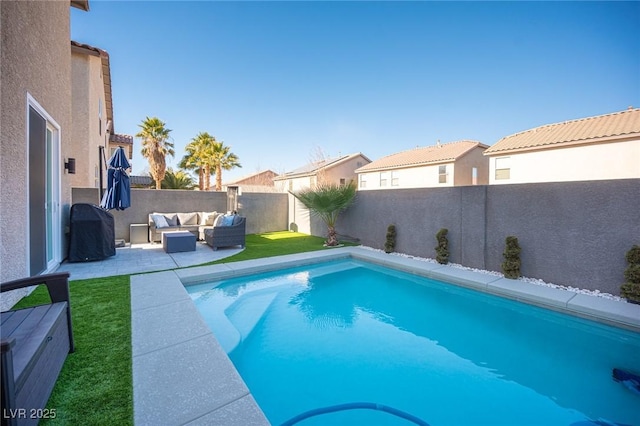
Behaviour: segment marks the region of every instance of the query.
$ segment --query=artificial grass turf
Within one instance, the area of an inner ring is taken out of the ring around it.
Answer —
[[[70,299],[75,345],[75,352],[68,355],[47,405],[48,409],[55,410],[56,419],[41,420],[40,425],[133,425],[133,404],[131,334],[131,313],[130,306],[129,275],[112,277],[70,281]],[[15,309],[51,302],[45,286],[40,286],[29,296],[18,303]]]
[[[76,351],[68,356],[46,407],[56,410],[56,419],[41,420],[42,425],[133,425],[133,395],[132,372],[130,292],[130,276],[125,275],[110,277],[70,281],[70,294]],[[323,249],[324,238],[285,231],[269,233],[246,235],[246,249],[233,256],[212,263],[224,263],[319,250]],[[41,286],[16,305],[16,309],[50,302],[45,286]]]
[[[231,257],[208,263],[206,264],[213,264],[226,263],[268,257],[299,253],[327,249],[332,249],[323,246],[325,239],[320,237],[294,232],[283,231],[267,233],[246,235],[245,243],[246,241],[245,250]],[[357,245],[357,244],[346,242],[340,242],[345,245]]]

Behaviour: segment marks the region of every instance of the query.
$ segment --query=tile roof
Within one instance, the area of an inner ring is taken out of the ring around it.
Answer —
[[[243,176],[231,182],[223,183],[223,186],[245,184],[254,184],[273,185],[273,178],[277,177],[278,174],[269,169],[262,171]]]
[[[489,147],[477,141],[468,140],[459,141],[424,147],[419,147],[393,154],[374,161],[356,170],[356,173],[399,168],[413,167],[430,164],[454,161],[475,148],[478,147],[485,149]]]
[[[351,154],[342,156],[335,158],[326,159],[309,163],[290,172],[285,173],[274,178],[274,180],[282,180],[309,175],[312,175],[323,169],[327,169],[335,166],[343,162],[361,155],[366,161],[371,161],[361,153]]]
[[[132,145],[133,143],[133,137],[129,135],[119,134],[117,134],[113,133],[115,134],[110,134],[109,139],[109,143],[123,144]]]
[[[149,176],[141,176],[131,175],[130,178],[130,184],[132,185],[145,186],[150,186],[154,184],[154,183],[153,179]]]
[[[636,136],[640,138],[640,109],[629,108],[628,110],[597,116],[546,125],[504,137],[485,151],[485,155],[514,151],[552,148],[570,145],[603,142]]]

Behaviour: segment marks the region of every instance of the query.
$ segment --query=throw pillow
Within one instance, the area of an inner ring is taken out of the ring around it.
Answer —
[[[217,212],[213,211],[215,212],[201,212],[200,215],[200,220],[199,225],[204,226],[212,226],[214,223],[214,219],[216,218]]]
[[[223,226],[224,216],[224,215],[220,214],[222,215],[217,216],[217,217],[214,222],[214,227],[221,226]]]
[[[242,218],[240,215],[234,215],[234,219],[232,225],[234,226],[240,223]]]
[[[198,225],[198,218],[197,213],[193,212],[189,213],[178,213],[177,215],[180,225]]]
[[[151,217],[154,222],[156,228],[162,228],[169,227],[168,223],[164,215],[160,214],[152,214]]]
[[[223,218],[223,222],[222,226],[232,226],[235,215],[228,215],[230,216],[225,215]]]
[[[177,215],[178,214],[172,213],[168,214],[164,214],[165,217],[169,226],[178,226],[178,222]]]

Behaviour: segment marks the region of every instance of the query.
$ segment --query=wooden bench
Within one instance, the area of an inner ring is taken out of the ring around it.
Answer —
[[[51,304],[4,312],[0,316],[1,382],[2,425],[36,425],[42,417],[55,417],[55,409],[50,414],[45,408],[48,400],[68,353],[74,352],[74,348],[68,283],[69,273],[56,273],[17,280],[0,284],[0,292],[8,291],[41,284],[46,285],[51,299]]]

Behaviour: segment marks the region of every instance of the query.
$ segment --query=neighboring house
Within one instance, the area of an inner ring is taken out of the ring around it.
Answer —
[[[66,254],[65,226],[67,226],[71,199],[71,176],[65,173],[64,160],[76,156],[71,142],[72,114],[72,72],[70,46],[70,6],[88,11],[88,1],[1,1],[0,6],[0,26],[2,30],[0,73],[0,120],[2,124],[0,136],[0,256],[0,281],[6,281],[55,270]],[[1,308],[6,309],[15,302],[14,296],[3,292]]]
[[[133,151],[133,136],[121,134],[114,134],[110,134],[109,139],[108,149],[106,154],[107,160],[113,155],[115,151],[118,147],[122,147],[126,154],[130,164],[132,165]]]
[[[271,170],[267,170],[263,171],[257,172],[234,181],[223,184],[223,191],[229,186],[235,186],[240,187],[242,191],[249,192],[281,192],[283,188],[275,186],[274,179],[279,175]]]
[[[640,109],[630,108],[624,111],[546,125],[505,137],[485,151],[490,160],[490,184],[599,180],[612,179],[640,178]]]
[[[126,135],[119,135],[114,132],[114,125],[111,76],[109,56],[106,51],[89,45],[71,41],[72,93],[72,124],[71,143],[75,160],[75,174],[69,176],[72,187],[99,187],[101,183],[105,186],[106,167],[104,159],[108,160],[118,146],[123,146],[130,161],[133,153],[133,137]],[[99,177],[102,171],[102,183]]]
[[[489,147],[477,141],[463,140],[454,142],[425,147],[420,147],[390,155],[374,161],[360,168],[355,171],[358,176],[358,190],[370,190],[458,186],[482,184],[488,184],[489,161],[482,154]]]
[[[307,188],[311,188],[318,184],[327,183],[341,185],[345,185],[356,181],[355,170],[372,161],[360,152],[335,158],[315,161],[297,169],[274,178],[275,185],[285,191],[294,192]],[[310,234],[317,235],[320,229],[326,230],[326,226],[317,221],[313,221],[308,210],[291,194],[289,200],[289,216],[290,220],[289,229],[295,231]]]
[[[335,158],[316,161],[292,171],[275,177],[274,181],[276,185],[281,185],[287,191],[296,191],[305,188],[309,188],[314,186],[319,183],[332,183],[342,185],[347,184],[351,181],[355,181],[356,177],[355,170],[371,162],[372,161],[361,153],[353,153],[355,154],[346,155]]]

